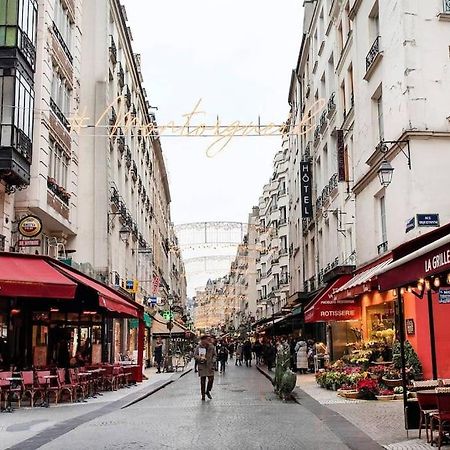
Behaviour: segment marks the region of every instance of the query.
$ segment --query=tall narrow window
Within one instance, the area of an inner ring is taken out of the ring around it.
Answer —
[[[377,111],[378,130],[379,134],[379,141],[380,141],[384,140],[384,128],[383,107],[383,101],[381,93],[379,97],[376,101]]]
[[[380,210],[381,230],[381,240],[383,244],[387,242],[387,228],[386,215],[386,211],[385,196],[381,196],[379,200],[380,204]]]

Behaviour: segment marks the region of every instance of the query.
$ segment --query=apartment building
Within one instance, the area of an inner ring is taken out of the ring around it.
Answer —
[[[291,202],[289,216],[292,244],[290,300],[292,304],[313,302],[305,310],[306,323],[328,322],[336,339],[345,343],[345,329],[362,327],[359,319],[376,313],[384,316],[393,311],[391,298],[371,298],[370,293],[375,292],[372,273],[389,262],[391,250],[425,232],[423,217],[431,217],[427,224],[432,227],[449,222],[450,217],[440,198],[448,183],[441,167],[447,157],[444,149],[449,139],[448,92],[440,88],[448,82],[448,46],[442,43],[448,33],[449,6],[443,1],[415,2],[364,0],[321,0],[305,5],[304,33],[296,67],[292,75],[289,93],[289,145]],[[349,308],[347,325],[319,318],[325,297],[341,303],[341,309]],[[361,281],[350,278],[355,267]],[[361,292],[366,294],[361,304]]]
[[[170,233],[169,244],[169,254],[170,276],[170,292],[174,299],[174,304],[183,308],[185,313],[187,309],[187,285],[185,268],[181,252],[178,245],[178,239],[175,233],[173,224],[170,224],[169,233]]]
[[[288,140],[286,136],[283,140],[282,150],[278,151],[274,157],[273,174],[268,184],[264,186],[262,195],[259,200],[259,223],[257,243],[259,253],[256,263],[258,302],[257,319],[260,320],[281,313],[282,308],[286,305],[289,292],[289,237],[288,216],[289,208],[288,185],[289,177]]]
[[[242,242],[238,247],[235,259],[231,264],[226,292],[228,299],[228,303],[231,307],[226,316],[225,323],[227,330],[231,330],[244,332],[249,330],[252,323],[256,321],[257,303],[256,274],[256,260],[259,253],[257,246],[257,238],[259,227],[259,211],[257,207],[253,207],[252,211],[249,215],[247,229],[248,231]]]

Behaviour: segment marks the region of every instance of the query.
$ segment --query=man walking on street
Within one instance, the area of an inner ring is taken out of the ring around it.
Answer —
[[[160,337],[158,337],[156,341],[154,352],[154,357],[157,368],[157,373],[161,373],[161,366],[163,358],[163,345],[162,341]]]
[[[202,401],[205,401],[205,396],[212,400],[211,392],[214,380],[214,371],[216,360],[216,350],[209,337],[205,335],[200,338],[200,342],[195,351],[194,357],[198,364],[198,371],[200,379]],[[206,384],[207,378],[209,383]]]
[[[243,347],[243,354],[245,362],[247,367],[251,367],[252,355],[252,345],[250,341],[250,340],[247,339],[244,344]]]

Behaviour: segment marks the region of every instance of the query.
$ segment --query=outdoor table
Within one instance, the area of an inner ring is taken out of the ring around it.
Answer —
[[[125,372],[129,372],[131,374],[128,381],[134,384],[136,384],[138,379],[139,379],[140,366],[134,364],[130,365],[126,364],[127,365],[122,365],[122,367]]]
[[[51,385],[51,381],[52,379],[56,379],[59,377],[56,375],[47,375],[43,377],[46,381],[46,402],[45,402],[40,406],[48,408],[50,405],[50,392],[49,388]]]
[[[11,413],[13,412],[12,403],[12,395],[11,391],[8,392],[7,401],[7,407],[5,408],[5,412],[9,412]],[[12,384],[16,384],[23,381],[21,377],[8,377],[4,379],[10,382],[10,388]]]

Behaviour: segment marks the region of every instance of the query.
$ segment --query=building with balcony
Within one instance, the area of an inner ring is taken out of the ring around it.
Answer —
[[[420,218],[429,214],[434,220],[428,224],[433,227],[450,222],[449,213],[440,197],[449,188],[444,171],[439,169],[446,160],[450,126],[447,106],[450,94],[439,87],[448,84],[448,47],[442,43],[448,33],[449,3],[438,0],[411,4],[398,1],[382,2],[375,0],[321,0],[305,5],[304,32],[297,64],[293,72],[289,93],[289,144],[291,205],[289,214],[292,248],[290,301],[305,306],[305,322],[310,323],[329,323],[331,333],[341,345],[331,348],[338,357],[345,345],[345,334],[351,327],[361,328],[363,336],[370,337],[370,322],[358,320],[375,314],[388,315],[393,313],[393,297],[377,298],[373,280],[367,278],[389,260],[391,250],[427,231]],[[323,306],[324,295],[342,303],[354,304],[350,321],[326,320],[314,313]],[[361,281],[348,280],[355,266]],[[362,301],[359,289],[365,291]],[[433,173],[425,179],[423,173]]]
[[[79,108],[81,65],[81,45],[82,19],[81,1],[75,0],[40,1],[37,32],[35,90],[35,106],[33,126],[33,161],[30,171],[30,187],[15,194],[15,222],[32,213],[42,221],[42,233],[32,247],[23,247],[24,243],[23,237],[15,229],[11,241],[12,250],[28,253],[37,253],[58,257],[65,257],[74,250],[74,239],[78,230],[79,140],[79,130],[71,127],[70,119]]]
[[[288,217],[289,207],[288,184],[289,178],[288,143],[287,136],[283,140],[282,150],[278,151],[274,157],[273,174],[268,184],[264,186],[262,195],[259,200],[259,223],[257,239],[258,254],[256,264],[257,282],[257,319],[260,320],[269,317],[274,314],[281,314],[282,308],[286,305],[289,292],[289,234]]]
[[[35,92],[36,50],[38,39],[38,2],[34,0],[23,0],[13,1],[2,1],[0,8],[0,112],[1,116],[0,127],[0,250],[8,250],[14,247],[13,237],[15,217],[14,204],[14,192],[28,186],[31,178],[31,166],[33,159],[33,139]],[[39,161],[39,154],[35,154],[34,160]]]

